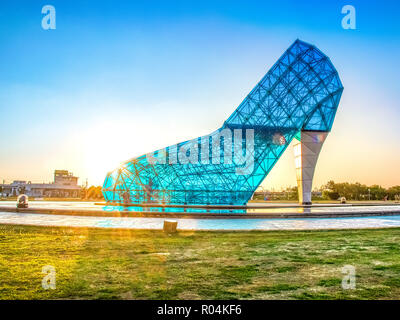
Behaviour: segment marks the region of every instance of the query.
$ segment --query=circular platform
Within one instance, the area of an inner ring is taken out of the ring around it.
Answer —
[[[247,206],[167,206],[155,205],[129,206],[98,204],[94,202],[35,201],[29,202],[29,208],[16,210],[16,204],[12,201],[2,201],[0,204],[0,211],[13,212],[56,214],[83,216],[134,217],[163,217],[186,218],[197,218],[201,219],[212,218],[218,219],[221,218],[241,218],[245,219],[258,218],[296,218],[353,217],[389,215],[400,215],[400,204],[389,203],[383,204],[317,204],[310,206],[303,206],[291,203],[252,203]]]
[[[29,208],[16,210],[14,202],[1,201],[0,206],[0,224],[77,227],[115,228],[134,229],[162,229],[164,220],[172,218],[177,221],[179,230],[295,230],[342,229],[400,227],[400,205],[393,204],[387,205],[316,205],[304,207],[292,204],[253,204],[246,209],[236,209],[178,208],[106,206],[99,206],[92,202],[53,202],[39,201],[31,202]]]

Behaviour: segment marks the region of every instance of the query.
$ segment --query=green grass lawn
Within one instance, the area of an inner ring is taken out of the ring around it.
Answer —
[[[171,236],[159,231],[110,230],[100,229],[6,226],[2,225],[0,229],[0,299],[7,299],[311,299],[400,299],[400,229],[358,230],[354,231],[266,232],[181,232]],[[343,290],[341,286],[342,277],[341,268],[345,265],[355,265],[357,274],[356,290]],[[57,274],[55,290],[43,290],[41,284],[43,276],[42,267],[46,265],[55,266]]]

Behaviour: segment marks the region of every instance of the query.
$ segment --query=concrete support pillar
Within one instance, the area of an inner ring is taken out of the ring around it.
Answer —
[[[311,198],[312,184],[316,163],[323,144],[329,132],[301,131],[301,141],[298,141],[294,146],[294,150],[296,173],[298,187],[299,199],[299,204],[311,204]]]

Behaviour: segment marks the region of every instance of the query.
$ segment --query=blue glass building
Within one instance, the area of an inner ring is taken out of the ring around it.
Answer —
[[[312,133],[305,136],[312,142],[306,146],[317,155],[313,159],[304,157],[299,160],[303,163],[298,168],[307,167],[305,162],[309,160],[312,170],[300,170],[298,181],[312,179],[316,160],[320,148],[313,148],[314,139],[318,139],[318,133],[328,133],[331,129],[343,89],[339,76],[330,59],[314,46],[297,39],[279,59],[219,129],[207,136],[192,139],[127,161],[107,175],[103,187],[103,193],[106,200],[111,202],[132,203],[198,204],[202,205],[213,204],[240,205],[246,204],[256,189],[265,178],[293,139],[303,140],[302,132]],[[303,155],[310,151],[302,151]],[[311,185],[303,188],[311,189]]]

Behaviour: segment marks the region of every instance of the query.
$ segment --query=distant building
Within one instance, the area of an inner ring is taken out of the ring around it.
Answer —
[[[78,184],[78,177],[76,177],[71,173],[66,170],[54,170],[54,183],[34,183],[23,181],[18,180],[14,181],[10,184],[0,184],[0,187],[2,187],[0,194],[6,197],[12,196],[16,196],[20,194],[25,194],[31,197],[39,197],[37,198],[45,197],[54,198],[52,197],[69,198],[76,198],[80,197],[81,188]]]

